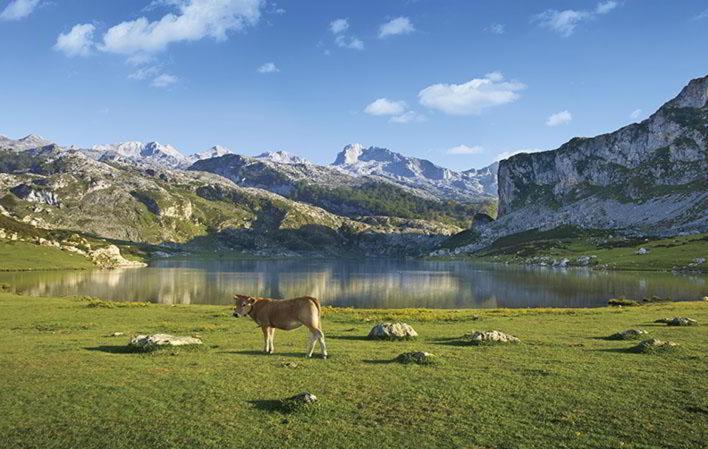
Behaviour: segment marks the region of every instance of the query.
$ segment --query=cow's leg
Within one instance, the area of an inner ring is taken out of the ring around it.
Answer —
[[[311,328],[309,331],[309,338],[307,356],[308,358],[312,357],[312,355],[314,351],[317,340],[318,339],[316,334]]]
[[[264,343],[264,347],[263,352],[268,354],[270,345],[269,342],[269,327],[265,326],[264,326],[262,327],[261,328],[263,333]]]
[[[271,327],[267,330],[269,330],[269,339],[268,337],[269,345],[269,354],[275,353],[274,352],[274,332],[275,328]]]
[[[323,358],[326,359],[328,355],[327,352],[324,335],[322,331],[318,329],[317,331],[318,333],[317,339],[318,339],[322,355]]]

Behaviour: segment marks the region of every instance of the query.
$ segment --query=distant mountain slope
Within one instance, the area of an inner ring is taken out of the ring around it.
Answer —
[[[499,237],[532,229],[549,229],[564,225],[575,225],[583,228],[622,229],[646,235],[675,235],[683,233],[708,231],[708,76],[691,81],[678,95],[645,120],[593,138],[574,138],[556,150],[529,154],[517,154],[499,164],[499,220],[478,230],[481,235],[477,242],[469,246],[469,250],[479,249]]]
[[[483,169],[458,172],[438,166],[429,161],[402,155],[384,148],[374,147],[366,148],[359,144],[352,144],[346,146],[337,156],[333,165],[343,172],[356,176],[375,176],[387,179],[401,185],[425,191],[436,197],[468,201],[476,197],[485,196],[496,196],[496,163]]]
[[[0,148],[16,151],[24,151],[43,147],[51,144],[50,141],[39,136],[33,135],[29,135],[19,139],[14,140],[0,134]]]

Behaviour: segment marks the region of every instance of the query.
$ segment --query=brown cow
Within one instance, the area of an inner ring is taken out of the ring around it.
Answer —
[[[320,323],[320,304],[318,299],[307,296],[284,300],[275,300],[267,298],[258,298],[238,294],[233,297],[236,301],[233,316],[242,317],[247,315],[255,321],[262,329],[265,343],[264,352],[270,354],[274,353],[273,338],[275,329],[292,330],[304,325],[310,332],[307,357],[311,357],[317,342],[319,343],[323,358],[327,358],[327,352],[323,334]]]

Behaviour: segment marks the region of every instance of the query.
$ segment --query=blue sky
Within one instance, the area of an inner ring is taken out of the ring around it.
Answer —
[[[485,166],[505,154],[526,149],[553,149],[574,136],[593,136],[644,118],[672,96],[690,79],[708,74],[708,1],[623,0],[611,1],[391,0],[277,0],[133,0],[111,1],[63,0],[0,0],[0,133],[15,138],[35,132],[63,145],[87,145],[131,140],[158,140],[190,154],[220,143],[243,155],[283,149],[320,163],[330,163],[345,144],[355,142],[386,147],[458,170]]]

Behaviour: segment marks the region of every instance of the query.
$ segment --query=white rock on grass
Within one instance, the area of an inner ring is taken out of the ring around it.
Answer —
[[[511,335],[498,331],[494,330],[492,331],[476,331],[470,334],[466,334],[463,338],[470,343],[477,345],[491,343],[489,344],[500,343],[515,343],[520,341],[519,339]]]
[[[317,402],[318,398],[314,395],[308,392],[301,392],[301,393],[281,401],[283,405],[286,409],[293,409],[300,406],[304,406],[313,404]]]
[[[185,336],[175,336],[167,334],[155,334],[153,335],[140,335],[133,337],[130,341],[128,346],[135,349],[147,351],[161,347],[169,346],[174,347],[196,345],[201,345],[202,341],[198,338]]]
[[[386,322],[384,323],[380,323],[373,327],[368,335],[368,338],[373,339],[401,339],[414,338],[418,336],[417,332],[409,325],[405,323],[392,323]]]
[[[626,329],[628,330],[621,331],[614,334],[610,335],[609,339],[616,340],[629,340],[638,338],[639,336],[647,334],[647,332],[643,330],[639,329]]]
[[[641,247],[634,253],[638,255],[643,255],[649,253],[649,250],[643,247]]]

